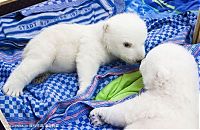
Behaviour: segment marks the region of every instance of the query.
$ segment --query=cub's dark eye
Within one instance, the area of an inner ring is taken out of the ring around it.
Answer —
[[[124,47],[129,48],[133,45],[132,44],[127,42],[125,42],[123,43]]]

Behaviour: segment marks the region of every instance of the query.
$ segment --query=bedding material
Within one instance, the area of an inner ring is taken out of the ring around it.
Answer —
[[[125,0],[125,5],[126,3],[125,10],[127,12],[135,12],[141,15],[141,17],[148,18],[164,18],[164,17],[185,12],[190,11],[196,14],[197,14],[200,6],[200,2],[197,0]]]
[[[61,0],[57,1],[53,0],[53,1],[41,3],[41,4],[28,8],[13,14],[11,14],[5,17],[0,18],[0,42],[4,42],[5,39],[7,44],[7,40],[16,42],[17,44],[21,43],[25,43],[39,33],[43,28],[59,23],[71,23],[86,24],[90,24],[95,23],[101,20],[104,20],[114,15],[123,11],[124,11],[125,7],[123,4],[124,2],[121,0],[117,1],[119,2],[114,2],[111,0],[96,0],[92,1],[86,0]],[[53,8],[50,10],[48,9]],[[54,8],[51,7],[53,6]]]
[[[88,88],[88,92],[79,96],[75,96],[78,88],[77,77],[78,79],[76,72],[70,73],[64,73],[52,74],[45,80],[41,83],[32,83],[26,86],[24,94],[17,98],[4,95],[1,89],[0,94],[0,109],[13,129],[76,129],[121,129],[107,124],[100,127],[95,127],[91,125],[88,116],[90,111],[94,108],[104,106],[110,106],[135,97],[136,93],[118,101],[94,101],[96,94],[112,81],[123,74],[136,71],[139,66],[138,64],[132,65],[127,65],[121,61],[117,61],[101,67],[97,75],[93,80],[93,84]],[[4,17],[0,17],[0,88],[2,89],[4,83],[12,71],[21,61],[22,50],[26,43],[44,28],[57,23],[68,23],[91,24],[108,18],[118,13],[125,11],[132,11],[136,8],[123,1],[107,0],[93,1],[81,0],[76,3],[75,0],[59,0],[66,3],[62,5],[58,3],[56,9],[48,12],[44,12],[50,8],[51,3],[43,3],[42,5],[23,10],[20,12]],[[135,10],[145,19],[148,29],[148,36],[145,44],[147,53],[156,46],[166,41],[172,41],[187,48],[195,58],[198,64],[200,75],[200,44],[191,44],[193,31],[196,20],[196,14],[192,12],[182,12],[178,14],[166,14],[158,13],[150,18],[151,12],[149,16],[140,14],[141,10]],[[149,6],[154,8],[144,2],[142,6]],[[148,8],[150,10],[143,10],[144,12],[153,11]],[[37,8],[34,13],[33,8]],[[55,4],[54,0],[51,4]],[[135,2],[141,2],[139,0]]]
[[[176,12],[184,12],[190,10],[190,11],[194,11],[196,12],[199,8],[199,1],[197,0],[143,0],[144,3],[151,6],[152,7],[160,12],[168,11],[169,13],[169,11]]]

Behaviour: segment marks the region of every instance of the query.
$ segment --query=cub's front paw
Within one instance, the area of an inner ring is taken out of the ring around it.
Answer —
[[[90,117],[91,124],[93,124],[95,126],[100,126],[104,124],[105,124],[105,116],[106,116],[103,109],[105,108],[95,108],[97,109],[93,109],[90,113],[89,117]]]
[[[80,95],[84,93],[84,90],[79,90],[81,89],[78,90],[76,95]]]
[[[21,86],[14,85],[6,83],[3,87],[3,91],[6,95],[11,96],[18,97],[18,96],[23,94],[23,87]]]
[[[78,90],[76,95],[80,95],[86,92],[87,86],[85,84],[84,86],[80,86]]]
[[[92,124],[96,126],[99,126],[104,124],[105,123],[110,124],[114,126],[121,127],[125,127],[127,125],[125,117],[125,115],[122,111],[121,113],[121,109],[119,109],[119,108],[115,106],[110,106],[112,107],[103,107],[97,108],[93,110],[90,112],[90,116],[89,116],[91,121],[91,125]]]

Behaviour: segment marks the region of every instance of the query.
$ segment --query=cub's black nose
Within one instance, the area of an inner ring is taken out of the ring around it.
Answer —
[[[137,60],[136,63],[141,64],[141,61],[143,60]]]

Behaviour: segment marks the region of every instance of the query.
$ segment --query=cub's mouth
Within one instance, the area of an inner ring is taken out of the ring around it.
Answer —
[[[122,60],[127,63],[131,64],[135,64],[136,63],[141,64],[142,60],[143,59],[131,59],[123,58],[119,58]]]
[[[121,60],[122,60],[127,63],[129,64],[133,64],[137,62],[136,60],[128,59],[121,58]]]

